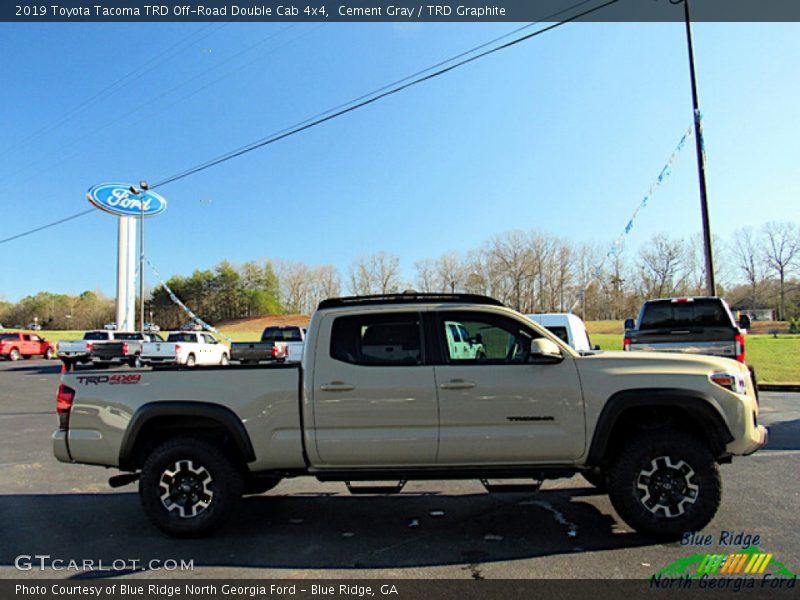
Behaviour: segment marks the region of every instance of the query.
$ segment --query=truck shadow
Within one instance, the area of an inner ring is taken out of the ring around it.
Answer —
[[[2,370],[8,372],[26,373],[33,374],[60,374],[62,369],[62,365],[60,361],[38,361],[31,363],[22,363],[17,366],[9,367]]]
[[[769,439],[767,444],[763,450],[796,450],[800,449],[800,419],[794,419],[794,420],[778,422],[768,425],[769,435]]]
[[[598,493],[593,489],[546,490],[539,493],[473,494],[450,496],[411,493],[394,496],[353,497],[335,494],[280,495],[280,487],[266,495],[245,498],[233,520],[213,537],[198,540],[174,539],[159,532],[145,519],[136,496],[132,493],[29,495],[0,495],[0,519],[5,524],[0,565],[14,566],[17,554],[46,554],[63,560],[91,558],[110,564],[116,559],[139,559],[144,566],[153,558],[193,560],[195,568],[203,566],[310,569],[355,569],[420,567],[480,563],[653,545],[654,541],[638,534],[615,531],[616,519],[586,499]],[[75,577],[88,576],[73,571],[54,574]]]

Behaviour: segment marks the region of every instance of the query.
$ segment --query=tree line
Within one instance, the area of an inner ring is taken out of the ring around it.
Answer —
[[[225,260],[210,270],[197,270],[188,276],[176,275],[154,288],[144,304],[147,319],[169,330],[189,321],[186,313],[172,300],[169,290],[208,323],[275,314],[311,314],[322,299],[347,294],[382,294],[414,289],[420,292],[474,293],[492,296],[523,313],[573,311],[587,320],[614,320],[634,316],[644,300],[659,297],[705,294],[705,264],[701,236],[682,238],[656,234],[634,254],[623,248],[608,255],[608,245],[577,244],[565,238],[541,231],[507,231],[485,241],[480,247],[416,261],[412,272],[402,271],[399,257],[383,251],[354,259],[343,275],[332,265],[310,265],[295,261],[252,261],[236,266]],[[744,309],[773,309],[780,320],[800,316],[800,227],[793,222],[770,222],[758,229],[741,228],[728,240],[714,239],[715,263],[718,291],[732,306]],[[101,327],[114,318],[114,301],[94,291],[72,296],[43,292],[14,303],[0,301],[0,324],[26,326],[36,320],[46,329],[85,329]]]

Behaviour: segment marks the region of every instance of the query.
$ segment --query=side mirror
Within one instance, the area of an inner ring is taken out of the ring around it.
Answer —
[[[592,350],[596,351],[600,351],[601,349],[600,345],[594,345],[592,349]]]
[[[743,329],[750,329],[751,327],[751,320],[749,316],[747,315],[742,315],[739,320],[739,327]]]
[[[532,339],[530,356],[533,358],[537,358],[554,359],[559,361],[563,359],[560,349],[557,344],[545,338]]]
[[[624,321],[624,328],[626,331],[635,329],[635,323],[634,319],[629,318]]]

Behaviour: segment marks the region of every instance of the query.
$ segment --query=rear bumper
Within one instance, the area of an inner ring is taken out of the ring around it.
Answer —
[[[67,437],[67,430],[57,430],[52,434],[53,446],[53,452],[58,461],[68,463],[73,462],[68,450]]]

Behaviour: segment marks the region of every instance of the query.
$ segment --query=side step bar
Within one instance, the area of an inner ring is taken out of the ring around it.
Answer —
[[[487,479],[480,479],[480,482],[489,493],[519,493],[523,492],[534,493],[540,489],[542,482],[535,480],[529,483],[503,483],[493,484]]]
[[[361,494],[393,494],[400,493],[407,482],[406,480],[400,480],[394,485],[361,485],[355,486],[349,481],[344,482],[350,494],[356,495]]]

